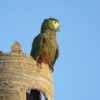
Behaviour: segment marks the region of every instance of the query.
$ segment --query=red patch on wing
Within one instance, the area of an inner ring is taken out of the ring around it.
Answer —
[[[43,54],[40,54],[38,62],[40,63],[44,63],[49,65],[50,66],[51,66],[51,62],[49,58],[47,57],[45,53],[41,53]]]

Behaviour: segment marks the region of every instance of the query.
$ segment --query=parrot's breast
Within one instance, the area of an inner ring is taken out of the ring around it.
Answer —
[[[50,35],[45,35],[47,36],[43,36],[43,40],[40,53],[39,60],[40,61],[45,63],[49,65],[50,67],[54,61],[56,53],[57,45],[56,37],[53,35],[54,36]]]

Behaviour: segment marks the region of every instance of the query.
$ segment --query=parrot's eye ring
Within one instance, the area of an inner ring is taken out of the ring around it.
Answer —
[[[56,22],[57,21],[53,22],[56,23]]]

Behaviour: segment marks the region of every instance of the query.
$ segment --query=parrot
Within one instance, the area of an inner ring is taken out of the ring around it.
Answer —
[[[55,64],[57,57],[58,59],[59,54],[59,50],[57,41],[56,36],[56,31],[57,33],[60,29],[60,25],[58,20],[54,18],[50,18],[52,17],[44,19],[43,24],[42,22],[40,33],[35,37],[33,41],[30,55],[39,63],[41,63],[39,64],[43,63],[47,64],[52,72],[53,72],[54,68],[54,64]]]

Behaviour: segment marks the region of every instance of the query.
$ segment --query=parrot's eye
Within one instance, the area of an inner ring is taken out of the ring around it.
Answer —
[[[57,21],[53,22],[56,23],[56,22]]]

